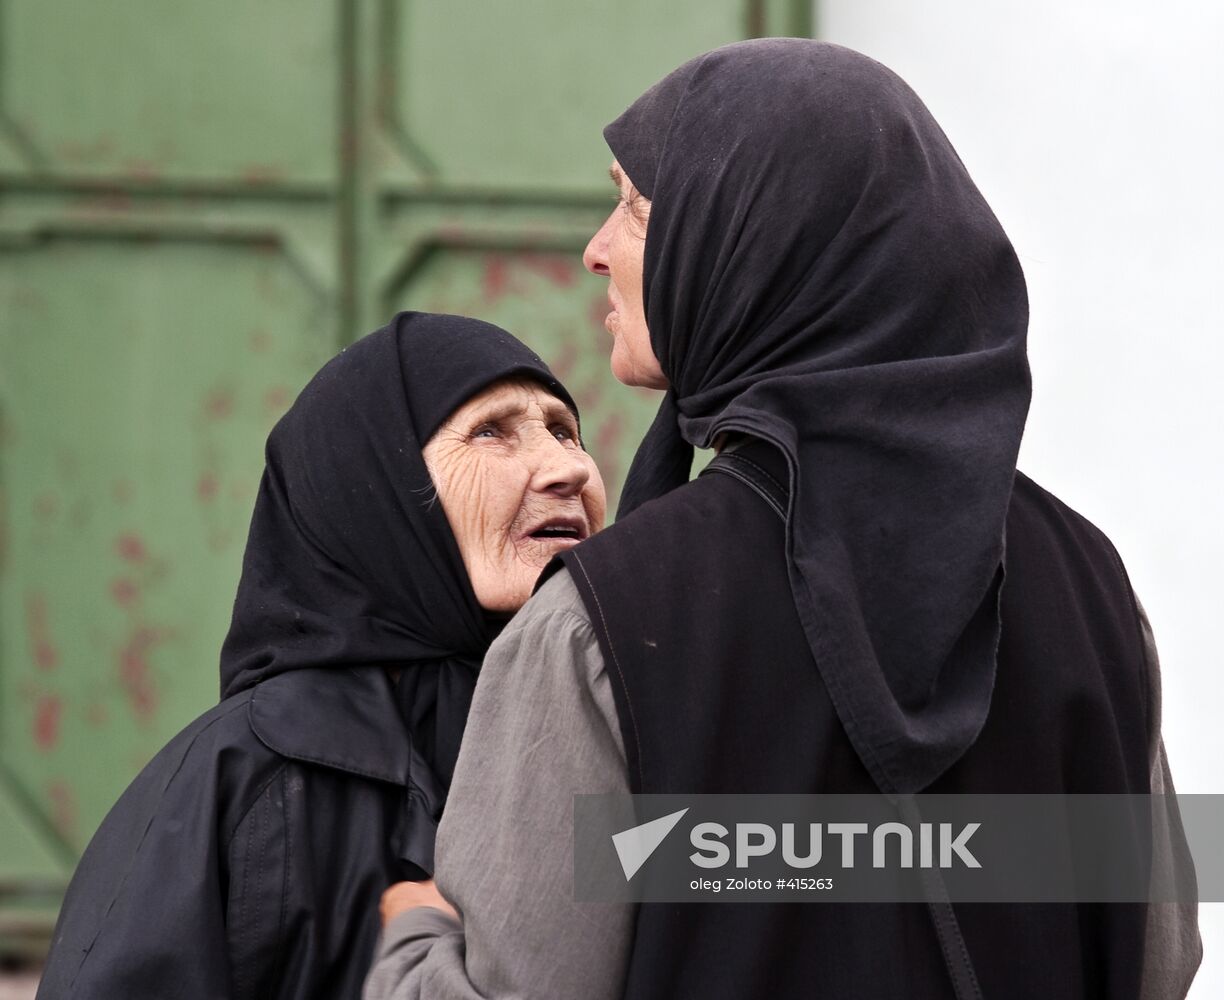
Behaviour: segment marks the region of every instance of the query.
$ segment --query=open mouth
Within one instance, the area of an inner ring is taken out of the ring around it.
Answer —
[[[586,525],[579,518],[554,518],[546,521],[537,526],[528,533],[528,537],[541,540],[554,539],[567,539],[575,541],[581,541],[587,537]]]

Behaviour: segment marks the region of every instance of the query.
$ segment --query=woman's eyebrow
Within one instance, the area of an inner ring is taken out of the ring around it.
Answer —
[[[527,405],[511,400],[511,402],[493,403],[472,412],[465,419],[466,424],[473,426],[485,423],[494,423],[523,416],[527,410]],[[543,414],[545,421],[567,420],[577,425],[577,420],[571,410],[561,400],[542,405]]]
[[[543,408],[546,419],[553,421],[563,419],[577,425],[577,419],[571,410],[562,402],[558,401],[557,403],[548,405]]]
[[[621,188],[624,177],[623,173],[618,166],[614,165],[609,167],[608,174],[614,185],[619,189]]]
[[[521,404],[511,403],[498,403],[482,407],[470,413],[466,421],[473,424],[499,421],[523,412],[524,408]]]

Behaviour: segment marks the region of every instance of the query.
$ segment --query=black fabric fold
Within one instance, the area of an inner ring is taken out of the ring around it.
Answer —
[[[248,702],[247,714],[251,730],[263,745],[278,755],[404,786],[409,773],[410,743],[398,706],[388,696],[390,681],[382,672],[362,669],[341,670],[321,668],[291,671],[255,685]]]
[[[853,745],[882,791],[917,792],[943,773],[973,743],[986,718],[994,682],[1005,521],[1030,394],[1026,355],[1027,299],[1023,275],[1010,243],[939,126],[905,83],[873,60],[838,46],[803,39],[764,39],[730,45],[697,58],[665,78],[605,129],[605,138],[627,176],[651,201],[642,287],[652,344],[671,388],[632,465],[619,513],[621,517],[688,480],[693,446],[709,447],[722,432],[737,431],[769,441],[786,457],[791,495],[787,534],[792,594],[815,660]]]

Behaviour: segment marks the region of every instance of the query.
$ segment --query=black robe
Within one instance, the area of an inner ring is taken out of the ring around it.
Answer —
[[[759,793],[869,794],[877,787],[846,733],[809,649],[790,594],[785,557],[784,488],[775,507],[734,477],[710,473],[635,512],[561,557],[582,595],[608,665],[634,794]],[[948,969],[976,978],[988,1000],[1138,1000],[1143,968],[1146,907],[1136,904],[955,904],[967,956],[943,956],[931,914],[923,904],[721,902],[640,905],[624,994],[633,1000],[718,1000],[736,997],[943,1000],[954,995]],[[1099,530],[1025,477],[1018,474],[1007,522],[1008,582],[1003,591],[1001,645],[991,708],[976,744],[926,790],[932,793],[1149,793],[1148,736],[1156,724],[1148,695],[1150,678],[1134,595],[1114,548]],[[778,480],[786,474],[783,458],[757,443],[736,453],[744,473]]]

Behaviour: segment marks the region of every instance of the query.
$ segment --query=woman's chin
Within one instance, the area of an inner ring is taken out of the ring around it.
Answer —
[[[554,557],[578,545],[581,540],[575,537],[552,537],[548,538],[526,538],[519,544],[519,557],[538,574]]]

